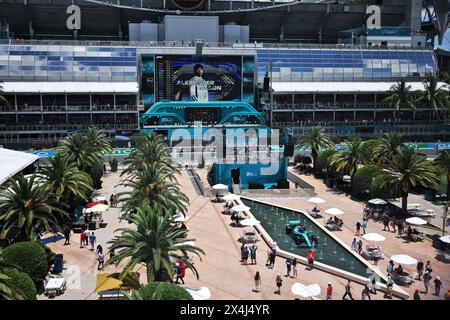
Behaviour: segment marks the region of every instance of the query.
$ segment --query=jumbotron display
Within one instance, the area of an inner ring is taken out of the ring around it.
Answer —
[[[155,89],[156,101],[166,100],[175,101],[224,101],[237,99],[241,100],[242,94],[242,56],[221,57],[209,56],[202,57],[173,55],[175,56],[163,56],[157,55],[155,58]]]

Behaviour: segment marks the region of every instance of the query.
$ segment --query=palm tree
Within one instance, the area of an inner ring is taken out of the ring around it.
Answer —
[[[442,150],[439,154],[434,160],[435,163],[439,170],[439,171],[443,172],[442,171],[446,173],[447,177],[447,190],[446,194],[447,196],[447,200],[450,201],[450,150],[446,149],[448,150]]]
[[[57,201],[63,199],[67,200],[68,198],[75,197],[82,200],[86,200],[93,190],[93,182],[89,175],[78,169],[76,163],[68,162],[67,158],[62,156],[62,154],[58,154],[55,156],[48,159],[49,165],[42,167],[39,172],[38,175],[43,181],[44,186],[47,191],[54,193]]]
[[[121,233],[107,243],[111,245],[109,250],[113,250],[118,253],[109,260],[107,264],[117,264],[126,259],[126,264],[120,276],[124,277],[130,272],[139,264],[144,263],[147,269],[147,282],[156,281],[161,281],[162,273],[165,269],[171,278],[174,272],[172,262],[181,259],[186,262],[186,267],[192,270],[198,279],[198,273],[194,266],[186,257],[187,253],[192,253],[196,255],[201,259],[200,254],[204,254],[203,250],[191,244],[193,239],[184,238],[187,232],[186,230],[180,229],[173,225],[171,215],[159,206],[138,208],[136,212],[131,215],[129,221],[135,225],[137,229],[122,228],[115,231]]]
[[[0,222],[4,222],[4,232],[8,232],[12,226],[17,226],[20,231],[20,238],[26,240],[31,240],[34,224],[40,223],[47,228],[52,224],[57,225],[61,224],[63,218],[67,217],[67,213],[61,208],[61,204],[56,201],[54,194],[47,191],[43,184],[36,182],[36,175],[32,175],[29,179],[25,178],[22,174],[13,179],[10,179],[4,188],[0,189],[0,195],[3,199],[0,203]]]
[[[58,149],[66,160],[71,163],[75,163],[79,169],[85,171],[95,165],[101,165],[102,161],[100,157],[99,152],[94,152],[91,147],[87,142],[86,136],[78,133],[66,137],[60,141],[60,145]]]
[[[380,163],[385,162],[391,159],[397,152],[399,147],[403,146],[402,138],[400,134],[396,132],[390,132],[385,134],[384,134],[382,138],[378,140],[376,144],[372,149],[372,155],[374,159],[377,159],[377,162]]]
[[[394,107],[397,111],[403,107],[408,107],[415,111],[416,109],[413,96],[411,90],[411,85],[406,85],[406,81],[402,78],[397,84],[392,86],[388,92],[387,91],[388,96],[383,99],[382,102],[388,102],[391,107]]]
[[[4,105],[8,106],[9,104],[9,103],[6,98],[2,95],[3,91],[2,81],[1,83],[0,81],[0,105]]]
[[[140,207],[144,205],[148,205],[152,207],[155,205],[159,205],[166,210],[173,212],[175,211],[186,212],[186,207],[188,203],[188,199],[186,195],[181,192],[178,183],[169,181],[172,177],[173,173],[157,163],[153,164],[143,164],[141,171],[135,172],[131,178],[123,180],[120,184],[133,190],[119,193],[118,192],[119,202],[125,202],[122,210],[127,213],[132,212],[136,207]]]
[[[362,164],[366,157],[366,150],[363,141],[357,137],[353,137],[353,139],[345,141],[343,149],[338,152],[332,156],[331,165],[335,167],[337,172],[341,172],[350,174],[351,179],[351,183],[353,183],[353,179],[358,167]]]
[[[318,126],[314,126],[309,129],[306,134],[299,138],[296,143],[296,147],[311,147],[311,155],[313,159],[313,166],[315,169],[316,162],[320,149],[325,148],[333,147],[333,143],[328,135],[322,127]]]
[[[381,187],[388,186],[401,194],[402,200],[402,209],[405,214],[407,213],[407,200],[411,187],[420,186],[427,188],[433,188],[437,186],[438,178],[432,166],[425,156],[420,155],[411,148],[404,146],[400,146],[397,151],[390,161],[385,165],[381,174]]]
[[[431,75],[427,75],[423,80],[424,90],[420,95],[416,101],[416,102],[425,104],[431,108],[439,119],[439,111],[446,111],[449,105],[448,93],[445,89],[444,85],[439,84],[437,77]]]
[[[100,131],[95,128],[88,128],[86,132],[84,134],[86,141],[87,144],[91,147],[93,152],[103,152],[110,153],[112,152],[111,141],[106,135],[106,134],[101,131]]]

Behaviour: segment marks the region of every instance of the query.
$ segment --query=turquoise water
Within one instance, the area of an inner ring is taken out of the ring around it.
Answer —
[[[318,245],[314,248],[316,260],[325,264],[365,277],[371,276],[367,272],[368,267],[339,243],[306,217],[305,214],[299,211],[289,210],[251,200],[241,198],[242,202],[246,205],[251,208],[251,211],[255,218],[261,221],[261,225],[278,245],[281,249],[305,257],[310,248],[295,245],[294,240],[285,231],[285,227],[289,220],[300,220],[303,225],[305,225],[307,230],[318,238]]]

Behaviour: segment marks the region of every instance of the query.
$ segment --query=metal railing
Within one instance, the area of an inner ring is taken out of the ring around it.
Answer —
[[[80,112],[78,111],[86,112],[90,112],[123,111],[130,111],[137,112],[139,107],[140,106],[134,105],[116,105],[115,107],[112,105],[98,105],[94,106],[77,105],[67,106],[63,105],[43,106],[29,106],[21,105],[17,107],[17,112],[75,112]],[[11,106],[0,106],[0,112],[16,113],[15,107],[10,105]]]
[[[90,127],[95,127],[102,130],[135,130],[139,129],[139,124],[93,124],[87,123],[85,124],[67,124],[43,125],[35,124],[13,125],[0,125],[0,132],[30,132],[57,131],[74,131],[85,130]]]
[[[273,127],[297,127],[320,126],[325,127],[348,126],[419,126],[423,127],[425,126],[446,125],[450,125],[450,120],[412,120],[390,121],[361,120],[349,120],[347,121],[335,120],[332,121],[305,121],[273,122]]]

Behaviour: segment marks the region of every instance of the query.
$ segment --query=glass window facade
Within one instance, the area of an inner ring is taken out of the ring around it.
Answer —
[[[113,47],[79,46],[39,45],[0,45],[0,79],[12,81],[95,81],[113,82],[137,81],[137,69],[136,48],[130,47]]]
[[[266,72],[268,63],[272,61],[272,71],[273,81],[289,82],[294,81],[393,81],[403,78],[410,80],[419,80],[428,73],[435,74],[437,69],[435,57],[432,51],[396,50],[391,50],[319,49],[261,49],[257,51],[258,78],[262,80]]]

